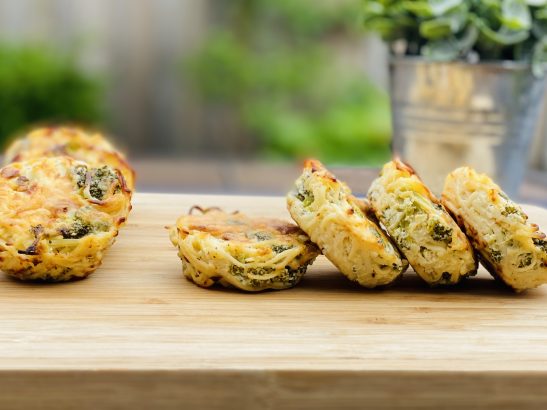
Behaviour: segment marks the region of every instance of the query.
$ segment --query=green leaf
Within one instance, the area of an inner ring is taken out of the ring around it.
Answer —
[[[529,8],[528,7],[524,0],[503,0],[502,5],[502,11],[501,20],[504,26],[514,31],[530,29],[532,20]]]
[[[433,15],[440,16],[448,12],[448,11],[457,7],[464,3],[463,0],[429,0],[428,2],[431,9]]]
[[[479,32],[478,28],[473,25],[469,25],[462,37],[458,39],[458,41],[462,55],[469,53],[475,44],[479,36]]]
[[[535,11],[534,15],[536,19],[547,20],[547,7],[545,7]]]
[[[430,20],[426,20],[421,23],[419,29],[421,35],[425,38],[430,40],[444,38],[456,33],[462,30],[468,21],[468,16],[469,8],[466,3],[462,3],[457,6],[441,17],[438,17]]]
[[[379,12],[382,6],[384,10],[381,17],[393,20],[393,25],[381,20],[373,23],[387,40],[406,39],[408,46],[407,52],[411,54],[424,53],[436,59],[454,58],[464,56],[472,50],[477,51],[482,59],[522,59],[526,56],[531,56],[531,50],[538,40],[547,36],[547,0],[376,0],[371,2],[369,15]],[[400,16],[406,16],[405,27],[398,29]]]
[[[535,18],[533,22],[532,29],[534,36],[540,39],[547,35],[547,7],[544,7],[535,11],[534,16]]]
[[[454,37],[442,40],[432,41],[428,42],[424,47],[423,45],[421,52],[423,56],[434,61],[447,61],[454,60],[462,56],[465,56],[473,47],[478,37],[479,30],[474,26],[470,25],[461,37]]]
[[[402,1],[401,5],[406,11],[419,17],[433,17],[433,12],[430,6],[427,1]]]
[[[404,1],[400,4],[409,12],[417,16],[427,18],[429,17],[440,16],[459,6],[465,2],[462,0],[429,0],[425,1],[424,0],[420,1]]]
[[[501,0],[477,0],[475,1],[479,4],[481,4],[489,8],[497,9],[501,9]]]
[[[522,42],[526,40],[530,35],[528,31],[517,31],[509,30],[505,27],[502,27],[499,31],[495,31],[486,24],[484,20],[480,18],[475,15],[471,15],[470,18],[475,25],[480,31],[483,36],[490,41],[499,45],[503,46],[507,46],[517,44]]]
[[[457,41],[451,38],[451,39],[440,40],[428,42],[427,44],[422,47],[421,54],[428,59],[434,61],[448,61],[455,60],[460,54],[460,47]]]
[[[535,37],[539,39],[544,38],[542,37],[547,36],[547,20],[540,19],[533,21],[532,31]]]
[[[422,22],[419,27],[420,34],[427,39],[433,40],[447,37],[452,34],[452,24],[450,18],[437,18],[439,19],[430,20]]]

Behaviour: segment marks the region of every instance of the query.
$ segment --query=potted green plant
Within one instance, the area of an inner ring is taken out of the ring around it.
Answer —
[[[364,22],[366,28],[380,34],[390,47],[390,80],[393,123],[394,127],[393,151],[411,163],[432,187],[434,191],[440,191],[445,174],[456,166],[468,164],[495,177],[506,191],[513,194],[517,191],[526,167],[528,150],[540,115],[544,92],[544,69],[547,58],[547,0],[385,0],[364,2]]]

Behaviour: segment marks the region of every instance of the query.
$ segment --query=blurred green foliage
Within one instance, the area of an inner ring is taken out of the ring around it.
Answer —
[[[206,104],[227,108],[236,115],[242,131],[260,139],[263,154],[273,157],[289,158],[315,156],[327,162],[380,164],[388,158],[391,129],[388,96],[367,80],[356,59],[348,64],[338,54],[338,48],[347,48],[352,53],[360,52],[360,12],[362,4],[359,0],[342,1],[322,0],[233,0],[229,2],[218,1],[219,15],[218,27],[190,62],[190,75],[200,96]]]
[[[4,144],[7,138],[35,123],[68,121],[86,124],[94,124],[102,118],[101,103],[101,95],[102,87],[100,82],[84,74],[77,66],[74,56],[63,54],[54,50],[35,45],[27,45],[19,46],[7,44],[0,44],[0,145]]]
[[[468,58],[472,53],[482,60],[517,60],[531,62],[535,73],[542,76],[547,58],[547,0],[420,0],[416,1],[398,0],[367,0],[364,4],[365,10],[364,17],[365,27],[380,34],[389,43],[404,41],[406,53],[410,55],[420,54],[433,60],[453,60],[459,58]]]

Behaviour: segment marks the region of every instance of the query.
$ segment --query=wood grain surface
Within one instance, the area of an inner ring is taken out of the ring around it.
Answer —
[[[195,204],[243,211],[250,214],[287,217],[284,198],[188,195],[136,194],[130,220],[98,270],[85,281],[46,285],[19,282],[0,275],[0,409],[25,408],[38,405],[42,408],[151,408],[156,405],[168,408],[255,408],[369,408],[534,408],[547,403],[547,286],[517,295],[496,282],[485,272],[451,289],[429,289],[411,272],[390,289],[370,291],[348,282],[323,256],[318,259],[300,285],[291,290],[250,294],[219,288],[202,290],[183,278],[175,248],[170,244],[165,227]],[[547,228],[547,209],[524,207],[533,221]]]

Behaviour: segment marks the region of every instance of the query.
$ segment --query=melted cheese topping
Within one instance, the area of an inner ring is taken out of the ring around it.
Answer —
[[[406,270],[408,263],[401,256],[386,235],[374,221],[365,215],[366,207],[352,196],[350,189],[330,174],[318,161],[310,160],[305,163],[303,174],[296,182],[295,189],[287,195],[288,208],[293,218],[297,223],[321,249],[324,255],[349,279],[369,288],[390,284]]]
[[[56,281],[62,281],[77,277],[85,277],[100,265],[105,250],[111,245],[130,209],[130,192],[124,190],[119,175],[112,168],[92,169],[86,164],[67,157],[57,157],[10,164],[0,170],[0,270],[24,280],[38,279]],[[107,175],[102,180],[95,177],[101,173]]]
[[[98,133],[88,133],[76,128],[60,127],[58,128],[44,128],[35,130],[24,137],[13,142],[6,152],[5,159],[5,165],[14,162],[20,162],[44,157],[69,156],[77,160],[86,162],[94,167],[107,165],[121,172],[129,189],[134,190],[135,174],[123,155],[115,149],[113,145],[103,136]]]
[[[179,218],[175,227],[170,229],[170,239],[178,249],[183,265],[183,272],[187,278],[202,287],[209,287],[218,282],[222,285],[234,287],[247,291],[259,291],[267,289],[284,289],[292,287],[299,282],[306,271],[307,266],[312,263],[318,254],[318,250],[304,233],[294,225],[276,219],[250,218],[240,213],[230,214],[211,209],[205,211],[204,215],[186,215]]]
[[[455,284],[462,278],[476,273],[477,263],[470,243],[458,226],[438,201],[417,176],[411,168],[396,159],[386,164],[383,168],[379,177],[373,183],[369,191],[369,198],[376,215],[420,277],[430,284]]]
[[[447,176],[442,197],[444,205],[453,213],[460,224],[471,238],[475,247],[479,252],[485,265],[493,274],[518,291],[536,287],[547,282],[547,245],[544,234],[538,230],[538,226],[530,223],[519,205],[510,200],[504,192],[487,175],[479,174],[469,167],[463,167],[457,169]]]

